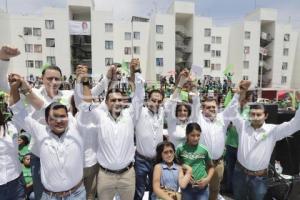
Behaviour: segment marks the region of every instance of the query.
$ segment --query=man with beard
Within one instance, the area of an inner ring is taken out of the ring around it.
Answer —
[[[97,191],[99,199],[112,199],[118,193],[122,200],[131,200],[134,198],[135,184],[135,172],[133,167],[135,151],[134,142],[134,127],[135,123],[139,117],[143,103],[144,97],[144,81],[141,76],[139,66],[139,60],[134,58],[131,62],[131,71],[135,76],[135,90],[131,105],[127,108],[124,108],[123,101],[123,97],[121,91],[117,89],[111,89],[107,91],[104,108],[102,104],[98,107],[93,107],[90,103],[92,102],[91,93],[89,86],[85,81],[82,82],[84,101],[79,105],[79,109],[84,110],[86,116],[81,118],[86,120],[80,123],[89,123],[94,125],[98,135],[99,146],[97,152],[97,159],[100,166],[97,183]],[[78,95],[79,90],[75,90],[75,97],[78,98],[79,94]],[[112,77],[116,76],[117,71],[116,70]]]

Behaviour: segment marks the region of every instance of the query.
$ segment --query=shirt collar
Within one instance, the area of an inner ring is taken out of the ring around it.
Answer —
[[[164,162],[161,163],[163,169],[176,170],[178,169],[177,165],[173,162],[172,166],[170,167]]]

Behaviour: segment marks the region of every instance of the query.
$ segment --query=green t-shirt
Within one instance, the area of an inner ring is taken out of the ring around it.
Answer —
[[[234,126],[230,126],[229,128],[228,126],[227,132],[226,145],[228,145],[232,147],[237,148],[238,146],[238,134],[235,127]]]
[[[33,182],[32,178],[31,169],[30,167],[25,167],[23,164],[22,166],[22,170],[26,185],[29,184]]]
[[[30,153],[29,148],[29,147],[30,146],[26,145],[24,146],[20,149],[19,150],[19,159],[21,162],[23,158],[26,154]]]
[[[207,173],[206,168],[208,163],[211,162],[211,157],[208,152],[207,148],[204,145],[200,144],[194,147],[191,146],[186,143],[179,145],[176,150],[176,155],[179,160],[184,164],[188,165],[192,167],[192,175],[195,180],[200,180],[206,177]]]

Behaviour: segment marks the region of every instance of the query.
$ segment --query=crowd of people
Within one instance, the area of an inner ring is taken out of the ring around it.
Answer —
[[[80,63],[76,68],[76,80],[72,90],[61,90],[62,74],[59,66],[47,66],[41,73],[41,87],[35,88],[19,74],[7,72],[10,59],[20,54],[18,49],[3,45],[0,51],[0,89],[9,94],[9,99],[2,98],[0,109],[0,200],[25,199],[78,200],[89,199],[110,200],[117,196],[122,200],[142,200],[147,189],[150,199],[216,200],[221,198],[220,187],[225,167],[227,171],[226,190],[232,192],[235,200],[263,200],[267,190],[266,179],[268,167],[275,142],[293,134],[300,129],[300,110],[291,121],[276,125],[264,123],[269,115],[263,104],[251,102],[252,93],[248,91],[251,82],[242,80],[235,89],[227,81],[223,84],[210,80],[204,81],[205,88],[193,80],[188,69],[182,69],[176,80],[171,80],[172,89],[170,97],[165,98],[164,88],[147,88],[141,72],[139,59],[132,59],[130,66],[130,77],[125,79],[117,64],[113,64],[99,82],[93,84],[88,73],[88,66]],[[201,91],[208,91],[217,88],[224,93],[228,93],[228,86],[234,95],[223,100],[224,108],[219,110],[219,97],[213,94],[201,95]],[[296,93],[296,100],[300,102],[300,94]]]

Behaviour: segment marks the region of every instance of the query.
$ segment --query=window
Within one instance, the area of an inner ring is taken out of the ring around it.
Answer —
[[[214,43],[216,42],[216,37],[214,36],[212,36],[212,38],[211,42]]]
[[[134,54],[138,54],[139,56],[140,52],[140,47],[139,46],[135,46],[133,47],[134,53]]]
[[[289,49],[288,48],[284,48],[283,51],[283,56],[288,56],[289,52]]]
[[[249,31],[245,31],[244,36],[245,40],[249,40],[251,37],[251,32]]]
[[[163,50],[163,42],[157,41],[156,44],[157,50]]]
[[[211,50],[211,56],[213,57],[217,56],[216,55],[215,56],[216,52],[215,50]]]
[[[162,67],[164,65],[163,62],[163,58],[156,58],[156,66],[158,66]]]
[[[244,61],[243,64],[243,68],[245,69],[249,69],[249,61]]]
[[[34,52],[37,53],[42,53],[42,45],[38,44],[35,44],[34,47]]]
[[[210,49],[211,45],[209,44],[204,44],[204,52],[210,52]]]
[[[210,37],[211,35],[211,29],[210,28],[206,28],[205,30],[204,28],[204,36],[206,37]]]
[[[163,25],[156,25],[156,33],[163,34]]]
[[[26,67],[29,68],[33,68],[34,67],[34,63],[33,60],[26,60]]]
[[[282,65],[282,70],[287,70],[288,66],[288,63],[287,62],[283,62]]]
[[[220,37],[216,37],[216,42],[217,44],[221,44],[222,42],[222,38]]]
[[[137,40],[140,40],[140,32],[134,32],[133,34],[133,38]]]
[[[28,27],[24,27],[24,35],[32,35],[32,28]]]
[[[111,23],[105,23],[105,32],[113,32],[113,24]]]
[[[55,39],[53,38],[46,38],[46,47],[55,47]]]
[[[25,52],[28,52],[26,53],[30,52],[29,53],[32,52],[33,52],[33,45],[31,44],[25,44]]]
[[[290,34],[284,34],[284,41],[290,41]]]
[[[51,65],[56,65],[56,60],[54,56],[47,56],[47,63]]]
[[[54,24],[54,20],[45,20],[45,28],[48,29],[54,29],[55,28]]]
[[[105,49],[113,49],[113,41],[105,41]]]
[[[35,68],[42,68],[43,65],[43,61],[39,60],[36,60],[35,63]]]
[[[286,84],[287,80],[287,76],[282,76],[281,79],[281,84]]]
[[[127,55],[131,54],[131,47],[125,47],[124,50],[124,54]]]
[[[36,36],[41,36],[41,28],[33,28],[33,35]]]
[[[204,60],[204,67],[206,68],[210,68],[210,60]]]
[[[244,54],[249,54],[250,52],[250,47],[249,46],[245,46],[244,49]]]
[[[248,80],[248,76],[246,75],[244,75],[243,78],[243,80]]]
[[[105,66],[109,66],[113,64],[113,58],[105,58]]]
[[[221,57],[221,50],[216,50],[216,57]]]
[[[131,33],[129,32],[125,32],[125,40],[131,40]]]
[[[220,71],[221,69],[221,64],[211,64],[211,70]]]

